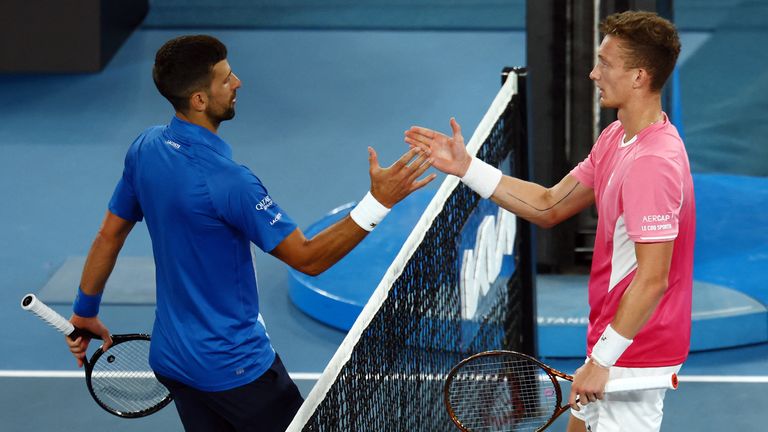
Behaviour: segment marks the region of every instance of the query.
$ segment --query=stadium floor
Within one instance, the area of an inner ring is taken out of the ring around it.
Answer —
[[[405,150],[401,132],[414,123],[446,129],[448,117],[454,116],[471,131],[497,91],[502,66],[524,64],[525,35],[518,32],[448,32],[240,31],[214,31],[230,48],[229,60],[244,85],[238,93],[238,117],[221,128],[221,135],[232,144],[235,158],[258,173],[276,200],[304,227],[337,205],[361,198],[368,186],[366,145],[374,145],[383,163],[390,163]],[[0,89],[6,101],[0,108],[0,150],[0,198],[4,204],[0,216],[0,275],[5,293],[0,309],[5,354],[0,360],[0,428],[4,431],[80,430],[84,429],[170,431],[182,429],[173,408],[140,420],[122,420],[100,411],[91,400],[80,378],[56,378],[46,372],[38,376],[23,371],[73,371],[75,366],[60,336],[19,309],[18,302],[24,293],[38,291],[68,256],[85,256],[121,170],[124,151],[136,135],[147,126],[167,122],[172,114],[166,102],[154,91],[149,72],[155,48],[180,31],[142,30],[133,34],[103,73],[90,75],[0,76]],[[700,380],[683,382],[679,391],[669,395],[665,430],[763,430],[761,413],[748,402],[765,392],[768,373],[768,345],[694,354],[682,372]],[[286,293],[287,275],[284,266],[267,254],[257,256],[262,308],[271,336],[289,371],[296,375],[305,396],[345,335],[308,318],[290,303]],[[104,305],[102,316],[114,333],[150,330],[153,316],[152,306]],[[145,227],[138,225],[123,250],[126,256],[150,256],[151,248]],[[757,376],[756,383],[734,383],[720,377],[730,375]],[[563,360],[554,365],[569,372],[578,365],[578,360]],[[564,430],[562,420],[550,430]],[[67,305],[55,307],[67,315]],[[704,376],[721,382],[701,382]]]

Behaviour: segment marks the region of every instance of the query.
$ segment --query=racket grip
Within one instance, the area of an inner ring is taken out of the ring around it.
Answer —
[[[101,339],[101,337],[86,330],[77,329],[69,321],[49,307],[41,301],[33,294],[26,294],[21,301],[21,308],[31,312],[63,334],[74,340],[81,336],[84,336],[96,339]]]
[[[605,387],[605,393],[611,393],[631,391],[662,389],[677,389],[678,383],[677,374],[671,373],[670,374],[646,377],[641,377],[621,378],[608,381]]]

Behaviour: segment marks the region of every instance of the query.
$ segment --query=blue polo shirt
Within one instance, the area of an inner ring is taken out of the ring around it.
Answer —
[[[231,147],[217,135],[204,128],[174,117],[169,125],[149,128],[134,141],[126,155],[124,171],[109,204],[109,210],[119,217],[133,221],[145,219],[151,237],[156,268],[157,304],[150,354],[150,365],[158,373],[204,391],[222,391],[246,384],[257,378],[271,366],[275,355],[259,313],[257,286],[250,250],[250,241],[268,253],[297,227],[269,195],[261,181],[247,168],[232,161]]]

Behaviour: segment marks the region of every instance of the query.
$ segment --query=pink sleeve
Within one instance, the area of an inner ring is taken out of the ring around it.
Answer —
[[[587,157],[570,171],[570,175],[574,177],[585,186],[594,189],[594,185],[595,167],[593,159],[594,148]]]
[[[679,166],[670,160],[655,156],[645,156],[634,161],[623,182],[622,191],[623,212],[628,235],[635,242],[646,243],[670,241],[677,237],[678,231],[679,214],[683,199],[683,185],[682,172]]]

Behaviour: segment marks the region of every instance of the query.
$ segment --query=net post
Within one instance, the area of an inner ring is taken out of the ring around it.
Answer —
[[[537,335],[536,280],[535,276],[536,262],[533,241],[533,231],[530,222],[517,217],[517,228],[519,242],[516,246],[519,250],[517,267],[519,271],[517,280],[519,285],[522,317],[520,332],[520,340],[508,348],[536,357],[537,353]],[[513,121],[505,125],[505,135],[510,137],[512,151],[511,170],[518,179],[532,182],[531,173],[532,162],[529,150],[527,129],[528,123],[528,116],[527,79],[528,71],[526,67],[503,67],[501,75],[502,86],[511,75],[517,80],[517,93],[512,99],[512,117]]]

